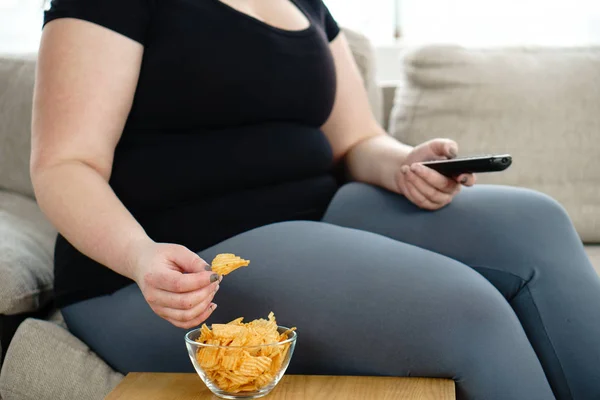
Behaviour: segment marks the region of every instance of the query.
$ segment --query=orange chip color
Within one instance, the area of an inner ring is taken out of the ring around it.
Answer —
[[[245,260],[233,254],[226,253],[220,254],[215,257],[212,262],[212,271],[220,275],[226,275],[239,268],[242,267],[248,266],[250,262],[249,260]]]
[[[211,381],[223,390],[231,393],[252,392],[260,389],[270,384],[278,374],[289,350],[290,343],[276,345],[288,339],[288,335],[297,328],[292,328],[279,335],[275,315],[271,312],[267,319],[258,319],[245,324],[242,317],[225,324],[213,324],[211,329],[205,323],[200,330],[200,336],[196,341],[200,343],[221,347],[202,347],[198,349],[196,356],[198,362]]]

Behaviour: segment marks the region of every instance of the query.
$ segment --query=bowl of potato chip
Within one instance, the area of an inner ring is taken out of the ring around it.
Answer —
[[[252,399],[265,396],[273,390],[284,375],[292,356],[295,347],[297,336],[294,328],[290,329],[277,325],[274,314],[270,313],[267,319],[258,319],[245,324],[242,317],[225,324],[204,325],[187,333],[185,339],[190,359],[199,376],[212,393],[219,397],[227,399]]]

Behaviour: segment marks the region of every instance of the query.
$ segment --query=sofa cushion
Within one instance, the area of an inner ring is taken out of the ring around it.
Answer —
[[[600,154],[600,111],[600,48],[546,49],[468,49],[452,46],[427,46],[411,50],[404,58],[405,82],[398,88],[394,107],[390,121],[390,131],[398,139],[413,145],[435,137],[450,137],[457,141],[464,155],[498,153],[512,153],[514,165],[507,172],[479,175],[479,182],[503,184],[527,187],[541,191],[555,198],[565,206],[583,240],[590,242],[600,242],[600,169],[598,165]]]
[[[600,275],[600,245],[589,245],[585,247],[587,253],[593,266],[598,274]]]
[[[46,219],[34,201],[24,196],[0,191],[0,277],[0,314],[9,315],[34,311],[40,308],[51,299],[53,285],[53,249],[56,233],[54,229]]]
[[[33,190],[29,174],[30,144],[30,133],[32,102],[35,68],[35,55],[23,55],[18,57],[0,56],[0,188],[20,193],[33,198]]]
[[[63,328],[48,321],[28,319],[19,328],[8,350],[0,377],[0,393],[4,400],[75,399],[102,399],[119,383],[123,376],[115,372],[83,343]]]

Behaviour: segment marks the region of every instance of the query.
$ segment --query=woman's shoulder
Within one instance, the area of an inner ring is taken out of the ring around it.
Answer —
[[[309,12],[315,16],[322,18],[325,12],[326,8],[322,0],[292,0],[296,3],[304,8]]]
[[[143,44],[147,26],[150,20],[151,12],[156,0],[52,0],[48,9],[46,10],[44,18],[44,26],[54,20],[65,18],[73,18],[91,22],[109,29],[128,37]]]
[[[309,13],[317,20],[319,21],[326,34],[329,41],[335,39],[340,31],[339,26],[322,0],[293,0],[296,4],[300,6]]]

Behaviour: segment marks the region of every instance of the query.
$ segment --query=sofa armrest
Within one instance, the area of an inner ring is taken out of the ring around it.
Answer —
[[[53,285],[53,249],[56,233],[33,200],[24,196],[0,190],[0,277],[0,315],[12,315],[33,312],[43,307],[51,300]]]

